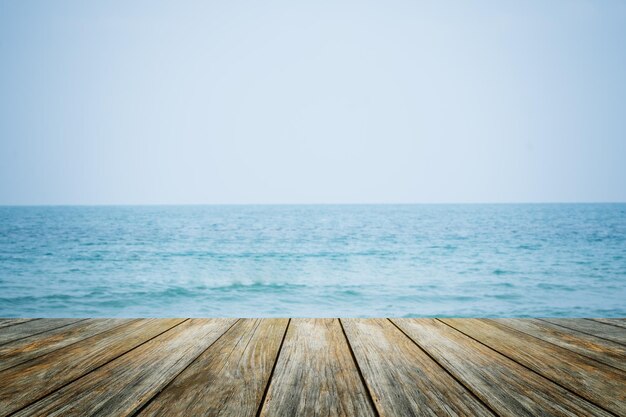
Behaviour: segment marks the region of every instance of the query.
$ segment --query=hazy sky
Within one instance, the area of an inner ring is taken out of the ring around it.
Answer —
[[[0,0],[0,204],[233,203],[363,203],[597,201],[626,201],[626,1],[439,1],[364,0],[256,1],[32,1]]]

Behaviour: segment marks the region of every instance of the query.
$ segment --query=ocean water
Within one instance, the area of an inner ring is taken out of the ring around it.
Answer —
[[[626,204],[522,205],[187,206],[51,207],[0,207],[0,316],[75,317],[193,316],[392,317],[438,316],[605,316],[626,316]]]

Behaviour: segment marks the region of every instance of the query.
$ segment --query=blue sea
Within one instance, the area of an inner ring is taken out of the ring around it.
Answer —
[[[529,316],[626,316],[626,204],[529,204],[525,205],[378,205],[188,206],[0,207],[0,316],[59,317],[211,316],[261,317],[478,316],[524,317]]]

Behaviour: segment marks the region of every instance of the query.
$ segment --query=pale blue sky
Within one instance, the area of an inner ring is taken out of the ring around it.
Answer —
[[[610,0],[584,1],[343,1],[120,1],[0,0],[0,204],[293,203],[372,203],[626,201],[626,2]]]

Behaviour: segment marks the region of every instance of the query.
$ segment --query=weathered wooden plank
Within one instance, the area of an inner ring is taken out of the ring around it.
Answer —
[[[15,414],[17,416],[45,415],[50,417],[74,415],[79,416],[128,416],[135,412],[153,396],[162,389],[235,323],[236,319],[191,319],[177,326],[62,388]]]
[[[342,320],[359,364],[355,364],[338,321],[329,320],[295,320],[287,333],[261,412],[265,415],[329,414],[334,415],[373,415],[375,405],[381,415],[476,415],[489,413],[481,401],[501,415],[610,415],[589,401],[624,416],[624,368],[625,346],[610,340],[624,333],[623,327],[603,319],[562,319],[534,320],[500,319],[470,321],[446,319],[447,325],[435,320],[393,320],[412,340],[386,320]],[[111,320],[80,321],[0,345],[0,416],[17,411],[21,415],[141,414],[146,415],[255,415],[285,331],[286,320],[242,319],[206,350],[199,349],[206,340],[190,330],[191,322],[177,326],[183,319],[147,320]],[[358,373],[359,365],[375,402],[371,401]],[[457,326],[486,345],[472,339],[449,326]],[[615,402],[611,406],[603,403],[608,396]],[[28,323],[20,319],[10,327]],[[590,335],[600,329],[600,337]],[[0,325],[12,319],[0,319]],[[565,321],[558,326],[551,321]],[[32,328],[45,329],[43,324]]]
[[[338,319],[292,319],[289,326],[261,412],[261,416],[359,416],[373,416],[375,413],[367,392],[361,380],[340,325]]]
[[[147,319],[145,320],[136,320],[55,351],[0,372],[0,416],[5,416],[28,405],[70,382],[82,376],[184,321],[183,319]]]
[[[622,345],[600,338],[552,324],[547,322],[534,319],[493,319],[493,320],[506,326],[536,337],[572,351],[589,357],[598,361],[622,370],[626,372],[626,347]]]
[[[549,379],[569,389],[597,405],[619,415],[626,415],[626,373],[589,358],[505,326],[497,322],[478,319],[441,319],[446,323],[504,355],[529,368]]]
[[[472,339],[436,319],[392,319],[400,328],[461,382],[499,415],[510,416],[610,416],[611,414],[558,385]]]
[[[139,416],[198,416],[202,415],[219,416],[255,416],[258,410],[288,324],[288,319],[242,319],[236,324],[213,345],[203,353],[183,372],[177,377],[140,412]]]
[[[78,322],[85,319],[72,318],[74,319],[48,319],[34,320],[21,323],[8,327],[3,328],[0,332],[0,345],[31,336]]]
[[[575,330],[618,343],[626,346],[626,330],[618,327],[590,320],[581,319],[559,318],[542,318],[542,320],[564,327]]]
[[[599,322],[606,324],[612,325],[626,329],[626,321],[625,319],[617,318],[612,319],[598,318],[592,318],[588,320],[591,320]]]
[[[0,371],[19,364],[82,340],[131,321],[131,319],[88,319],[49,331],[8,343],[0,346]]]
[[[30,321],[37,320],[39,319],[33,318],[22,318],[10,319],[4,318],[6,319],[0,319],[0,329],[18,324],[27,322]]]
[[[495,415],[387,319],[341,319],[347,337],[380,416],[492,416]]]

